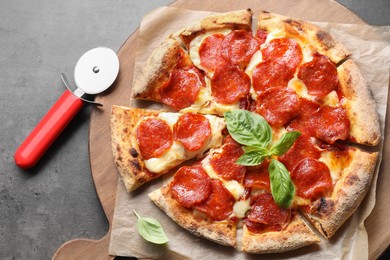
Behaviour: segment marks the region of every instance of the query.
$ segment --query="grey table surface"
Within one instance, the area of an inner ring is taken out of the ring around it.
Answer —
[[[169,4],[171,0],[138,1],[78,0],[56,1],[40,0],[0,0],[0,179],[0,259],[50,259],[60,245],[69,240],[81,237],[96,239],[103,237],[108,232],[108,223],[96,194],[90,171],[88,148],[88,136],[90,107],[85,107],[74,119],[40,161],[36,167],[27,171],[19,169],[14,163],[13,155],[15,151],[65,89],[60,78],[61,71],[72,79],[74,66],[81,55],[89,49],[99,46],[107,46],[117,51],[130,34],[137,29],[143,15],[157,7]],[[351,10],[371,25],[390,25],[390,0],[337,0],[343,5]]]

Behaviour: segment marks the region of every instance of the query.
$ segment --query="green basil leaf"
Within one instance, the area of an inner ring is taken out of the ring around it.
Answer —
[[[146,240],[153,243],[158,244],[164,244],[168,242],[169,240],[166,235],[160,223],[155,219],[146,217],[142,217],[140,216],[133,210],[138,219],[136,225],[138,231],[141,236]]]
[[[265,155],[265,154],[270,155],[269,152],[270,151],[266,148],[257,147],[251,146],[243,146],[242,148],[246,154],[247,153],[253,151],[258,151]]]
[[[293,132],[288,132],[282,135],[281,137],[275,145],[271,147],[270,152],[273,155],[280,156],[286,153],[291,147],[294,143],[297,138],[301,135],[301,133],[297,131],[291,131]]]
[[[270,164],[268,168],[270,176],[271,190],[272,195],[274,199],[278,206],[285,208],[289,207],[295,194],[295,188],[291,180],[290,175],[284,164],[274,159],[272,159]]]
[[[272,137],[272,132],[271,128],[268,123],[263,117],[259,115],[246,110],[234,110],[226,112],[224,115],[227,126],[228,131],[234,140],[243,145],[249,146],[253,146],[265,148],[270,144]]]
[[[268,150],[263,148],[259,148],[262,150],[257,150],[249,151],[245,153],[240,157],[239,157],[235,163],[240,165],[249,166],[253,166],[261,164],[268,155]]]

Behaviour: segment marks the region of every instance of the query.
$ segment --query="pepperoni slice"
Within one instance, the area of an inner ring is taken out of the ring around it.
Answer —
[[[289,88],[283,88],[273,87],[261,93],[257,98],[256,103],[256,112],[263,116],[271,125],[283,125],[289,122],[299,111],[299,99],[295,91]]]
[[[250,221],[267,225],[274,225],[285,226],[289,221],[291,213],[291,210],[278,207],[270,193],[263,193],[251,198],[252,207],[247,217]]]
[[[245,166],[239,165],[235,163],[240,156],[244,154],[244,152],[239,144],[235,142],[230,136],[225,139],[225,143],[222,147],[222,152],[213,156],[210,160],[210,163],[212,167],[217,174],[225,179],[230,180],[235,180],[241,182],[244,176],[246,170]]]
[[[207,200],[195,206],[194,208],[208,215],[212,221],[218,221],[223,220],[229,217],[233,210],[233,206],[235,202],[233,195],[225,188],[220,180],[212,180],[212,186],[211,193]]]
[[[173,133],[174,139],[182,143],[185,148],[190,151],[195,151],[200,149],[211,136],[211,127],[208,119],[204,116],[200,114],[192,113],[187,113],[180,116],[178,120],[175,124],[173,128]]]
[[[257,65],[254,69],[252,74],[253,82],[253,88],[257,94],[268,89],[272,87],[286,87],[288,83],[294,76],[294,71],[290,70],[285,64],[278,63],[272,60],[265,60]]]
[[[304,159],[296,166],[291,174],[291,178],[296,188],[297,195],[308,199],[315,200],[325,195],[333,189],[332,183],[332,179],[328,168],[326,164],[317,160],[310,158]]]
[[[297,67],[302,60],[303,56],[300,45],[293,39],[289,38],[278,38],[270,41],[266,47],[262,51],[263,56],[263,60],[272,60],[278,63],[286,65],[289,70],[294,73]]]
[[[256,36],[260,43],[261,44],[263,44],[266,40],[268,34],[265,30],[259,29],[258,29],[256,33]]]
[[[311,123],[311,119],[314,113],[318,111],[320,105],[307,99],[301,97],[300,102],[300,108],[298,113],[294,119],[288,124],[287,129],[288,130],[298,130],[303,134],[313,135],[312,131],[314,127]]]
[[[221,49],[222,43],[225,37],[223,34],[212,34],[203,40],[202,44],[199,48],[200,63],[202,67],[206,69],[208,71],[212,71],[213,73],[216,69],[216,68],[223,64],[227,63],[223,57],[221,55]]]
[[[322,106],[314,115],[313,113],[312,121],[314,136],[319,139],[328,143],[333,144],[337,140],[344,140],[349,137],[350,129],[350,122],[346,112],[343,107],[339,106],[338,107]]]
[[[227,35],[226,35],[222,43],[221,53],[223,58],[233,65],[237,65],[241,68],[244,69],[249,62],[254,53],[259,50],[260,44],[259,40],[254,37],[250,31],[242,30],[234,30]]]
[[[163,87],[159,90],[159,94],[162,102],[172,107],[177,110],[182,109],[191,105],[195,102],[197,96],[200,89],[204,84],[201,79],[198,72],[194,69],[190,70],[177,69],[173,69],[171,73],[169,82]]]
[[[319,159],[321,155],[321,152],[315,145],[312,141],[310,136],[303,134],[301,136],[297,138],[292,147],[283,155],[278,158],[286,167],[291,173],[295,167],[299,162],[305,158],[308,158]]]
[[[238,102],[249,94],[251,84],[249,76],[244,72],[235,66],[227,64],[217,68],[211,80],[211,93],[217,102],[223,104],[232,104]]]
[[[185,166],[181,167],[176,173],[173,180],[170,185],[170,189],[174,198],[183,206],[189,208],[204,201],[208,198],[211,193],[212,189],[212,183],[210,178],[205,171],[200,165],[192,166],[193,167]]]
[[[321,98],[324,97],[332,91],[337,89],[339,85],[337,70],[335,64],[330,61],[326,56],[317,53],[313,56],[313,60],[307,63],[302,64],[298,72],[298,78],[302,80],[305,84],[310,95],[313,95]]]
[[[160,157],[163,153],[171,147],[173,143],[173,134],[169,124],[165,121],[158,118],[149,118],[142,121],[137,129],[136,134],[137,141],[139,146],[140,152],[142,156],[145,160],[152,158],[156,158]]]
[[[248,219],[244,219],[243,221],[245,224],[248,230],[252,233],[256,233],[256,234],[274,231],[280,231],[282,230],[282,226],[280,225],[266,225],[261,223],[253,222]]]
[[[263,161],[260,165],[256,166],[247,167],[245,176],[244,181],[244,187],[249,188],[255,187],[256,188],[265,189],[269,191],[270,191],[270,181],[268,169],[269,164],[269,160],[265,160],[267,161]]]

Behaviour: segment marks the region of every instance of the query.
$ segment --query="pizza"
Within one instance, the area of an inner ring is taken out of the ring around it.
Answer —
[[[319,242],[321,238],[315,230],[329,240],[359,206],[370,187],[379,156],[374,147],[379,144],[381,137],[376,106],[367,83],[347,48],[322,29],[308,22],[263,11],[257,15],[257,24],[252,25],[253,13],[249,9],[209,16],[168,36],[150,55],[132,88],[132,98],[161,103],[162,109],[158,110],[113,106],[111,119],[112,145],[115,163],[128,191],[132,191],[142,185],[162,175],[170,177],[170,181],[149,195],[150,199],[173,220],[189,232],[223,245],[236,247],[245,252],[258,254],[284,252]]]
[[[111,123],[113,150],[114,159],[117,165],[125,186],[128,191],[132,191],[143,184],[168,172],[185,161],[189,160],[195,157],[200,157],[211,148],[220,146],[223,140],[222,131],[225,127],[225,123],[223,119],[213,115],[204,115],[190,112],[186,113],[162,112],[144,109],[117,106],[113,106]]]

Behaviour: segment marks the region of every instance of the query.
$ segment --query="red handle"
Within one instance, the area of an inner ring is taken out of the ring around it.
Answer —
[[[33,167],[54,141],[71,120],[83,106],[84,102],[68,90],[66,90],[38,124],[16,151],[14,157],[15,162],[20,168],[27,169]]]

